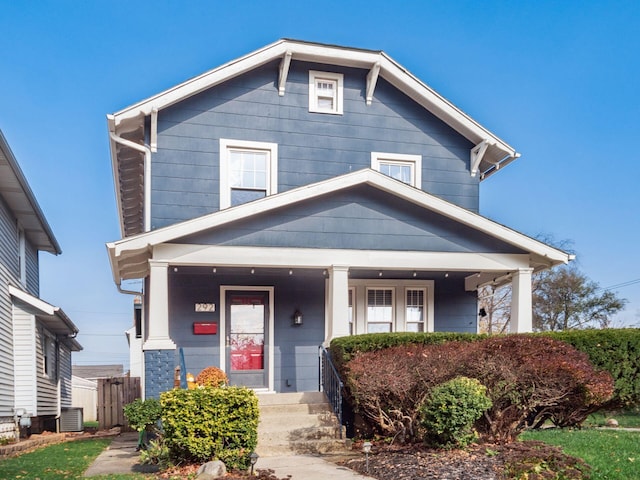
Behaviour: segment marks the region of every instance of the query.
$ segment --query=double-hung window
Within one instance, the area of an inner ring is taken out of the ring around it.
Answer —
[[[391,332],[394,320],[394,288],[367,288],[367,333]]]
[[[405,311],[406,331],[413,332],[425,332],[425,309],[426,289],[422,288],[408,288],[405,290],[406,294]]]
[[[220,209],[226,208],[258,199],[277,192],[277,144],[271,143],[220,139]]]
[[[350,334],[374,333],[379,332],[427,332],[434,331],[434,280],[392,279],[349,279],[348,310],[347,314]]]
[[[343,74],[314,71],[309,71],[309,111],[317,113],[343,114]]]
[[[421,188],[421,156],[404,154],[376,152],[371,152],[371,168],[395,179],[415,187]]]

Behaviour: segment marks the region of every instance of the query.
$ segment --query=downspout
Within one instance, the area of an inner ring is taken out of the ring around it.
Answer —
[[[151,196],[150,185],[151,163],[151,150],[148,146],[139,144],[121,137],[116,134],[115,132],[110,130],[109,133],[111,138],[114,142],[133,149],[144,154],[144,231],[147,232],[150,230],[150,206]]]

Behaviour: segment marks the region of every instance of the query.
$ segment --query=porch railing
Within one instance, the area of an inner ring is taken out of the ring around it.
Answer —
[[[342,408],[342,397],[343,383],[340,378],[336,369],[326,348],[319,346],[320,368],[320,383],[319,387],[320,391],[325,393],[331,405],[333,411],[337,416],[340,426],[340,438],[342,438],[343,413]]]

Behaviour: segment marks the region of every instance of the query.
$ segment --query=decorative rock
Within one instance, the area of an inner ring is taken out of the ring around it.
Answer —
[[[606,426],[611,427],[618,427],[619,425],[618,421],[612,418],[610,418],[606,420]]]
[[[196,480],[211,480],[220,478],[225,476],[227,472],[224,463],[218,460],[214,461],[211,461],[204,464],[198,469],[197,473]]]

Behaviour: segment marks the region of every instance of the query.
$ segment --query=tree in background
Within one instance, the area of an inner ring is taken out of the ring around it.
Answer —
[[[607,290],[602,290],[598,284],[591,280],[574,266],[568,266],[549,270],[539,272],[533,295],[533,327],[535,331],[552,331],[587,328],[608,328],[612,326],[612,316],[623,309],[627,301],[617,297],[615,293]]]
[[[599,285],[581,272],[574,265],[558,267],[535,274],[532,279],[533,327],[534,331],[552,331],[591,328],[612,328],[612,317],[623,309],[627,301],[610,291],[601,289]],[[480,317],[480,332],[493,334],[509,332],[511,297],[511,284],[496,288],[488,285],[479,290],[479,307],[485,315]]]

